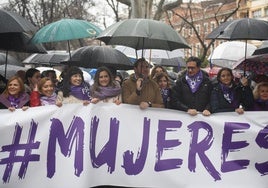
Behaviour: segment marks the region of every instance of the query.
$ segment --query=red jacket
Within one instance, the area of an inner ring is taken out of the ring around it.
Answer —
[[[40,95],[41,94],[37,91],[32,91],[30,97],[30,106],[32,107],[41,106]]]

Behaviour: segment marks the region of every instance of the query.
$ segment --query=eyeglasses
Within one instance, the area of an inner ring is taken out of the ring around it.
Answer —
[[[193,70],[197,68],[198,67],[188,66],[187,69],[189,70]]]

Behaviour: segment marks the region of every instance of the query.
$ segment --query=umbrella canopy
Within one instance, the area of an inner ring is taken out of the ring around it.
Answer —
[[[18,72],[16,71],[22,70],[26,71],[28,68],[21,66],[13,65],[7,64],[9,65],[0,65],[0,74],[3,75],[7,75],[4,77],[8,79],[10,78],[16,74]]]
[[[69,56],[68,53],[64,52],[53,52],[55,53],[50,53],[44,54],[36,53],[31,55],[24,60],[23,61],[22,63],[25,64],[33,64],[44,65],[51,66],[60,65],[60,62],[64,61]]]
[[[93,38],[97,36],[102,30],[100,28],[93,24],[85,20],[71,19],[61,19],[61,20],[51,23],[43,27],[36,32],[32,39],[33,44],[34,43],[43,43],[52,42],[67,41],[68,43],[68,49],[70,58],[71,58],[70,47],[69,41],[71,40],[85,38]]]
[[[165,58],[161,59],[155,59],[153,62],[154,65],[158,65],[172,67],[178,67],[179,70],[182,67],[186,67],[186,63],[182,57],[176,57],[178,58],[163,59]]]
[[[247,40],[267,40],[268,38],[268,23],[267,21],[250,18],[242,18],[240,19],[234,20],[226,22],[214,29],[211,33],[207,35],[206,39],[215,39],[236,40],[246,40],[246,44],[244,49],[244,57],[246,60],[247,52]],[[245,70],[244,73],[245,75]]]
[[[245,54],[245,48],[246,44],[245,42],[235,41],[230,41],[226,42],[225,42],[216,47],[212,53],[208,58],[211,62],[213,65],[217,65],[218,66],[232,68],[234,63],[238,61],[239,59],[244,58]],[[251,44],[247,44],[247,50],[246,55],[248,56],[252,55],[255,50],[257,47]]]
[[[30,41],[31,37],[27,34],[22,32],[23,33],[19,33],[11,32],[9,33],[0,33],[0,49],[5,50],[6,50],[6,57],[8,57],[8,51],[24,52],[29,53],[47,53],[45,49],[42,45],[38,44],[32,44]],[[6,66],[9,62],[8,61],[8,58],[6,58]],[[6,76],[6,74],[3,75]]]
[[[73,65],[86,68],[97,68],[101,66],[105,66],[111,68],[119,70],[128,70],[133,68],[133,65],[127,56],[121,52],[113,48],[112,48],[105,46],[86,46],[78,49],[73,52],[71,60],[70,59],[66,62],[64,62],[64,64]]]
[[[37,29],[36,27],[27,20],[21,16],[13,12],[2,9],[0,9],[0,25],[1,25],[0,29],[0,33],[19,32],[27,32],[32,33],[36,31]]]
[[[216,28],[209,34],[208,34],[206,38],[209,39],[215,39],[236,40],[267,40],[268,38],[268,22],[263,20],[260,20],[252,18],[240,18],[242,19],[238,19],[226,22],[220,25]]]
[[[16,32],[12,32],[8,33],[0,33],[0,49],[10,51],[22,52],[31,53],[47,53],[45,48],[40,44],[32,44],[31,41],[31,37],[29,34]]]
[[[162,22],[148,19],[128,19],[116,23],[112,25],[103,31],[97,38],[98,39],[104,42],[108,45],[122,45],[126,46],[131,47],[137,50],[142,49],[157,49],[172,50],[182,48],[190,48],[183,37],[182,37],[170,26]]]
[[[22,63],[18,60],[12,56],[8,55],[7,59],[6,57],[6,53],[0,53],[0,65],[2,65],[6,64],[6,58],[8,62],[11,66],[12,65],[22,66]]]
[[[268,54],[264,54],[260,55],[255,55],[248,57],[246,58],[248,59],[242,59],[236,63],[235,63],[233,67],[234,69],[243,70],[256,73],[257,74],[261,74],[268,75]]]
[[[264,41],[263,41],[262,45],[254,51],[253,55],[268,54],[268,40]]]
[[[95,37],[102,31],[100,28],[93,24],[85,20],[71,19],[61,19],[61,20],[51,23],[43,27],[35,33],[35,34],[32,40],[34,43],[38,43],[55,42],[71,40],[85,38],[91,38]]]
[[[184,57],[184,53],[181,49],[177,49],[172,51],[159,49],[147,49],[143,50],[143,57],[149,59],[167,59],[179,57]],[[142,55],[142,50],[136,50],[133,48],[125,46],[118,45],[114,48],[122,52],[129,57],[134,57],[138,58],[135,56],[141,57]]]

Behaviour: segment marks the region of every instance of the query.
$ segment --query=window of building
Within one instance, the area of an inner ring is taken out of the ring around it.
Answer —
[[[211,22],[210,27],[210,32],[212,32],[216,27],[216,23],[215,22]]]
[[[200,25],[196,25],[196,29],[199,34],[200,32]]]
[[[208,33],[208,23],[204,23],[204,32],[205,34]]]
[[[265,8],[265,12],[264,10],[265,14],[266,18],[268,15],[268,8]]]
[[[259,10],[256,10],[252,12],[253,18],[257,18],[261,17],[261,9],[257,9]]]
[[[200,46],[200,44],[196,44],[195,56],[199,57],[198,56],[200,55],[200,49],[201,51]]]
[[[193,35],[191,34],[193,33],[192,28],[189,28],[189,36]]]
[[[184,38],[186,36],[185,29],[186,28],[182,28],[181,33]]]

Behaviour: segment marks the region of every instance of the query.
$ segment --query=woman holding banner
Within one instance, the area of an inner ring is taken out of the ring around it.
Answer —
[[[6,88],[0,96],[0,109],[8,109],[13,112],[14,111],[17,109],[21,108],[23,110],[27,110],[29,105],[29,96],[25,91],[24,83],[23,82],[20,77],[16,76],[14,76],[10,78],[7,84]]]
[[[30,101],[30,106],[32,107],[39,106],[52,105],[56,105],[60,107],[63,104],[59,101],[58,103],[56,100],[57,99],[57,95],[55,92],[55,84],[50,78],[46,77],[45,77],[41,79],[35,87],[33,91],[31,92]]]
[[[118,105],[121,104],[122,100],[121,93],[121,88],[120,84],[115,81],[111,72],[107,67],[102,67],[98,68],[94,78],[94,83],[91,88],[92,99],[91,102],[94,103],[103,102],[107,102],[114,103]]]
[[[68,69],[63,79],[63,83],[58,94],[57,99],[57,103],[63,103],[61,104],[72,103],[83,103],[83,105],[87,105],[91,102],[90,88],[89,84],[87,84],[84,80],[83,74],[82,70],[75,66],[73,66]]]
[[[239,114],[243,114],[245,109],[248,110],[249,108],[253,103],[253,98],[252,91],[248,83],[248,82],[247,78],[243,77],[240,82],[239,84],[235,84],[234,79],[234,77],[231,69],[227,68],[223,68],[218,72],[217,77],[218,84],[217,82],[213,87],[211,95],[211,107],[212,113],[223,112],[236,112]]]

